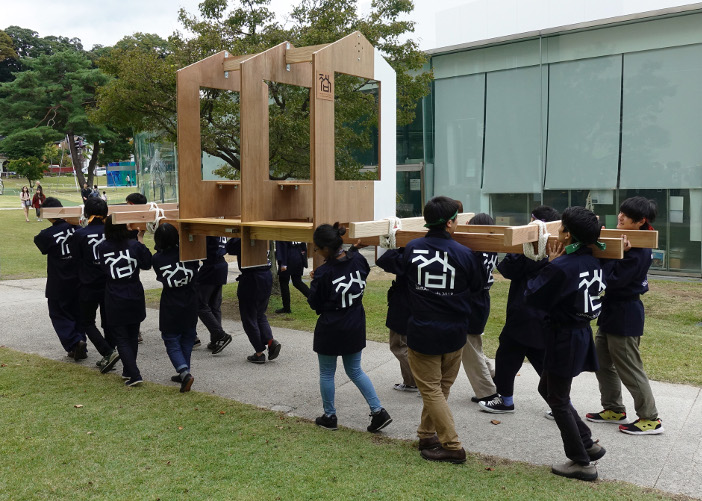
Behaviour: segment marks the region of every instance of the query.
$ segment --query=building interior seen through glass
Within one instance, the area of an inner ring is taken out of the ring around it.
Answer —
[[[491,213],[499,224],[527,224],[532,207],[542,203],[560,210],[576,204],[593,209],[607,228],[615,228],[619,205],[625,198],[640,195],[657,201],[658,215],[653,227],[659,231],[659,248],[654,250],[654,268],[695,273],[702,269],[702,142],[699,138],[702,120],[702,12],[591,29],[431,55],[435,81],[432,89],[434,157],[426,156],[426,198],[441,194],[462,200],[467,211]]]

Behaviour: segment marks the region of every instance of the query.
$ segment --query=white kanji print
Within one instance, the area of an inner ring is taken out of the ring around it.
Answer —
[[[579,290],[583,292],[583,301],[584,313],[591,313],[599,310],[601,306],[600,297],[605,288],[603,281],[603,273],[601,269],[600,270],[580,272],[579,277],[580,277]],[[597,286],[593,289],[593,285]],[[591,274],[592,272],[592,278],[590,279]]]
[[[487,283],[490,284],[494,283],[494,279],[493,274],[495,268],[498,260],[497,254],[487,253],[483,253],[483,264],[486,268],[488,278]]]
[[[64,256],[70,255],[70,250],[67,243],[68,239],[75,231],[75,230],[71,228],[64,231],[59,232],[54,234],[55,242],[61,246],[61,255]]]
[[[87,243],[92,249],[93,254],[95,261],[99,260],[99,255],[97,249],[97,247],[101,242],[106,241],[104,235],[96,234],[87,234]]]
[[[343,276],[332,281],[336,286],[335,292],[339,292],[341,289],[342,301],[342,307],[344,308],[352,306],[355,298],[362,297],[366,283],[361,277],[360,271],[355,271],[355,277],[353,272],[347,276]],[[354,284],[357,284],[360,289],[360,293],[354,294],[349,290]]]
[[[411,263],[420,262],[417,268],[417,280],[418,284],[428,289],[454,289],[455,283],[455,268],[448,263],[448,252],[435,251],[435,256],[429,260],[424,256],[430,254],[429,250],[416,249],[412,251],[415,255],[412,259]],[[432,274],[428,271],[423,269],[434,262],[440,263],[443,273],[440,275],[436,274]]]
[[[114,252],[109,252],[104,255],[106,265],[109,266],[110,274],[113,279],[117,279],[129,277],[136,271],[138,264],[136,259],[132,258],[128,249],[118,253]]]
[[[167,282],[169,287],[175,288],[184,286],[190,283],[194,276],[194,272],[186,267],[183,263],[179,262],[174,265],[170,264],[159,268]]]

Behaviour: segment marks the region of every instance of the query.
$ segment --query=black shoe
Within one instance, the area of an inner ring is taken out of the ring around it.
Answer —
[[[182,381],[180,374],[175,374],[177,375],[171,376],[170,380],[173,382],[181,383]]]
[[[231,343],[232,339],[232,335],[225,334],[222,338],[218,339],[214,344],[215,346],[212,350],[212,355],[217,354],[221,352],[227,346]]]
[[[195,340],[193,347],[193,348],[197,348],[201,346],[201,342],[199,338],[196,337]]]
[[[371,419],[371,424],[367,427],[367,431],[375,433],[379,431],[391,423],[392,419],[387,411],[383,408],[381,408],[380,411],[370,415]]]
[[[280,351],[281,347],[281,343],[274,339],[268,347],[268,358],[269,360],[273,360],[279,356]]]
[[[316,425],[329,430],[334,431],[338,429],[337,421],[337,417],[335,414],[329,416],[325,414],[316,418],[315,421]]]
[[[138,344],[144,343],[143,342],[143,338],[141,332],[138,333],[138,339],[137,337]]]
[[[264,364],[266,361],[266,357],[264,353],[262,353],[259,355],[255,353],[254,354],[247,357],[247,361],[257,364]]]
[[[106,357],[106,361],[102,366],[100,370],[101,373],[104,374],[112,370],[117,362],[120,360],[120,356],[115,348],[111,354]]]
[[[466,454],[464,449],[462,448],[458,450],[447,450],[440,446],[440,447],[429,449],[425,449],[420,452],[422,458],[433,461],[444,462],[448,462],[456,464],[460,464],[466,462]]]
[[[216,345],[216,343],[214,342],[209,342],[206,346],[207,349],[211,351],[215,349]]]
[[[478,403],[481,411],[492,413],[514,413],[514,405],[506,405],[503,400],[501,396],[498,396],[487,402],[482,401]]]
[[[125,381],[125,386],[132,387],[141,385],[143,383],[143,379],[139,376],[140,377],[134,377],[129,379]]]
[[[281,308],[274,311],[276,312],[274,313],[278,314],[282,314],[287,313],[287,314],[291,313],[291,309]]]
[[[79,361],[87,358],[87,343],[84,341],[80,341],[75,344],[74,350],[74,360]]]
[[[182,381],[181,383],[180,392],[182,393],[190,391],[192,385],[194,381],[194,378],[189,372]]]
[[[499,396],[499,395],[500,394],[496,393],[485,397],[479,398],[476,396],[471,397],[471,402],[475,403],[482,402],[486,402],[490,401]]]

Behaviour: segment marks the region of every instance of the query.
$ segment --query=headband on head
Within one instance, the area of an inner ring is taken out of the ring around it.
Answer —
[[[442,218],[437,221],[429,223],[424,224],[424,227],[428,228],[445,224],[448,220],[452,220],[456,218],[458,214],[458,210],[457,210],[452,217],[451,217],[447,220],[446,220]]]

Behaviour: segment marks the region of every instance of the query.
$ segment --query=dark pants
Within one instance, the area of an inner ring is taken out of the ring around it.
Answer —
[[[80,300],[80,323],[79,328],[88,338],[98,351],[100,355],[104,357],[110,354],[113,350],[115,346],[114,340],[109,339],[108,331],[105,327],[105,316],[104,293],[100,299]],[[96,314],[98,307],[100,310],[101,324],[105,333],[105,338],[96,326]]]
[[[508,337],[504,336],[500,338],[498,347],[495,358],[495,372],[494,381],[496,386],[496,390],[500,395],[509,396],[514,396],[514,384],[515,378],[521,367],[526,357],[540,377],[543,371],[544,349],[531,347],[522,344]]]
[[[138,351],[138,339],[140,323],[126,325],[110,326],[110,331],[116,342],[116,346],[123,366],[123,375],[133,379],[141,376],[138,368],[136,362]]]
[[[309,288],[302,280],[302,275],[292,275],[287,271],[281,271],[278,276],[280,287],[282,303],[283,303],[283,309],[290,310],[290,296],[289,283],[292,279],[293,286],[307,298],[310,292]]]
[[[196,329],[194,328],[185,328],[181,333],[162,333],[162,338],[164,342],[168,356],[176,371],[180,373],[185,370],[190,370],[190,365],[191,355],[194,343],[197,336]]]
[[[237,294],[242,325],[250,342],[257,353],[263,352],[268,344],[273,338],[271,329],[266,316],[266,312],[270,297],[272,285],[272,276],[270,271],[260,271],[248,272],[244,271],[240,276]]]
[[[48,299],[48,304],[49,316],[55,331],[62,345],[66,352],[70,352],[79,341],[85,341],[86,337],[80,330],[79,325],[79,315],[77,297],[71,293],[60,299]]]
[[[537,389],[551,409],[553,416],[560,431],[564,447],[565,455],[570,459],[582,465],[587,465],[590,461],[586,449],[592,447],[593,443],[590,429],[580,418],[570,401],[570,391],[573,378],[560,376],[550,372],[543,372]]]
[[[208,330],[210,334],[210,342],[216,342],[227,334],[222,328],[221,321],[222,285],[216,284],[198,284],[197,290],[199,299],[198,313],[198,317]]]

